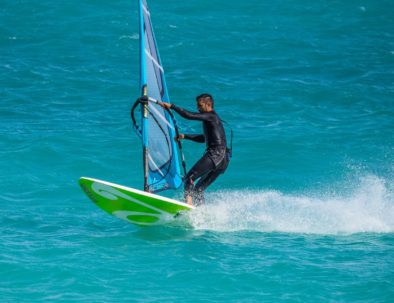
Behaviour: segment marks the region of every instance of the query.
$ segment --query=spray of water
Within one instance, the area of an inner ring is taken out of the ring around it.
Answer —
[[[286,232],[324,234],[344,234],[364,232],[370,232],[387,233],[394,232],[394,196],[389,184],[383,179],[373,176],[368,176],[361,179],[350,193],[338,195],[333,194],[307,195],[287,195],[277,191],[251,190],[226,191],[216,192],[207,197],[210,202],[192,212],[188,218],[194,229],[199,229],[221,231],[240,231],[244,230],[270,232]]]

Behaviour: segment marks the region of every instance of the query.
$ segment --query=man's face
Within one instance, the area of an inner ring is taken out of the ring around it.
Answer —
[[[197,103],[197,107],[199,112],[202,113],[207,111],[207,106],[209,105],[201,100],[200,99]]]

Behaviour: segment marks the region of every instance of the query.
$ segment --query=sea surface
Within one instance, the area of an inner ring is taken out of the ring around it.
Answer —
[[[148,0],[172,103],[191,110],[195,108],[195,96],[206,91],[214,96],[216,111],[234,128],[233,157],[227,172],[207,190],[207,203],[189,215],[189,227],[166,227],[140,228],[108,215],[91,203],[78,186],[79,176],[86,176],[143,189],[141,143],[132,128],[129,113],[134,100],[139,96],[138,5],[136,0],[102,1],[1,0],[0,13],[0,302],[394,302],[394,2],[389,0],[315,1]],[[189,169],[203,152],[203,146],[185,141],[184,147]],[[200,125],[178,118],[182,132],[200,132]],[[179,191],[166,194],[177,199],[183,195]]]

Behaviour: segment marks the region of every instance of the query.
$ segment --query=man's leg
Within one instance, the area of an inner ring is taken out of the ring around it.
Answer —
[[[194,191],[194,181],[213,170],[215,166],[212,160],[209,158],[207,154],[205,154],[191,169],[187,174],[185,177],[185,188],[184,186],[185,199],[186,203],[191,204],[192,204],[192,198]]]
[[[223,174],[227,168],[228,164],[228,160],[224,160],[216,169],[210,172],[204,176],[202,176],[195,186],[195,190],[196,198],[197,201],[196,204],[202,204],[205,202],[204,195],[204,191],[217,179],[219,175]]]
[[[215,170],[202,177],[197,183],[195,186],[194,190],[196,199],[195,198],[196,202],[197,205],[205,203],[204,192],[208,186],[212,184],[222,172],[222,171]]]

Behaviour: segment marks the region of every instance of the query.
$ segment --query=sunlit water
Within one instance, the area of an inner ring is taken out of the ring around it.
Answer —
[[[335,2],[311,1],[260,2],[262,1],[148,1],[173,103],[191,109],[195,107],[194,97],[203,92],[214,94],[216,110],[234,129],[233,157],[228,170],[207,192],[206,204],[187,215],[178,227],[139,228],[107,215],[90,202],[77,185],[79,176],[87,176],[142,189],[141,145],[131,126],[129,110],[139,92],[137,1],[62,1],[3,1],[0,8],[0,204],[0,302],[7,302],[297,302],[391,302],[394,297],[394,123],[393,82],[394,60],[393,5],[391,1]],[[186,141],[184,147],[189,169],[203,151],[203,147]],[[200,125],[178,118],[182,132],[200,132]],[[166,194],[180,199],[181,191]]]

